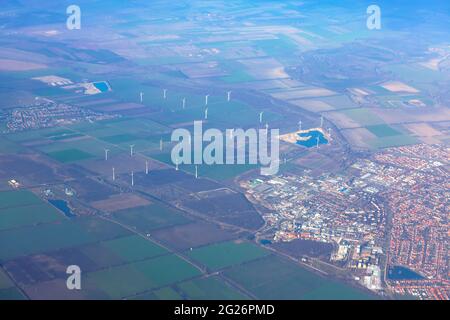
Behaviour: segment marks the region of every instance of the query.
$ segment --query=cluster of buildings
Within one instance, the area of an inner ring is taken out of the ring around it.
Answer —
[[[15,109],[8,115],[6,127],[9,132],[23,131],[29,129],[36,129],[67,125],[84,121],[97,121],[111,119],[118,116],[94,112],[88,109],[75,107],[67,104],[57,103],[47,99],[38,99],[34,105]]]
[[[286,175],[265,180],[259,179],[250,181],[243,186],[247,188],[249,197],[271,209],[264,217],[267,223],[265,238],[269,237],[274,241],[291,241],[295,239],[310,240],[334,244],[335,249],[330,258],[332,262],[351,271],[355,278],[372,290],[382,290],[381,257],[384,253],[384,247],[386,216],[384,208],[377,198],[376,192],[365,185],[361,186],[355,185],[353,179],[338,175],[329,175],[318,178],[310,175],[306,170],[304,176]]]
[[[387,149],[368,158],[359,159],[342,175],[331,174],[313,178],[310,171],[305,170],[303,175],[285,175],[257,179],[241,183],[250,199],[258,202],[270,209],[264,216],[266,226],[262,233],[264,237],[283,242],[301,239],[332,243],[334,248],[329,262],[347,269],[359,281],[368,288],[375,291],[387,289],[391,292],[411,295],[423,299],[448,299],[450,293],[449,270],[449,243],[450,181],[449,177],[450,149],[443,146],[416,145]],[[400,276],[390,277],[390,267],[401,267],[420,276],[415,279]]]

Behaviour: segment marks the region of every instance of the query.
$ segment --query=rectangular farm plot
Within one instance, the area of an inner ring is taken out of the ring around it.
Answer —
[[[131,235],[133,236],[124,237],[108,241],[103,243],[103,247],[104,246],[119,256],[127,262],[142,260],[150,258],[168,253],[168,251],[152,242],[140,236],[136,235]]]
[[[160,204],[154,204],[147,206],[143,206],[114,212],[113,216],[122,223],[132,227],[134,227],[143,232],[148,233],[153,230],[175,225],[186,224],[192,222],[176,210]]]
[[[355,288],[346,285],[317,275],[293,263],[274,256],[270,256],[265,258],[242,265],[237,266],[225,271],[225,275],[244,287],[260,299],[314,299],[317,292],[324,292],[330,289],[329,295],[328,293],[325,299],[335,299],[339,300],[352,299],[366,299],[372,297],[367,294]]]
[[[95,156],[91,154],[81,150],[77,149],[64,149],[66,150],[56,151],[48,153],[48,156],[55,160],[56,160],[63,163],[67,163],[94,158]]]
[[[215,244],[204,247],[196,248],[188,252],[188,255],[195,260],[201,263],[211,269],[216,270],[250,261],[252,260],[261,258],[268,255],[269,252],[251,243],[245,242],[240,243],[233,241],[227,242]]]
[[[41,204],[17,207],[5,209],[0,209],[0,230],[3,230],[18,227],[30,225],[35,225],[41,223],[47,223],[56,221],[64,219],[63,214],[56,209],[50,205],[45,203],[41,203]]]
[[[8,191],[0,192],[0,209],[8,208],[13,207],[29,205],[34,205],[42,203],[41,199],[31,192],[24,190],[18,191]]]
[[[0,261],[4,261],[27,255],[58,250],[59,249],[67,248],[109,239],[129,234],[127,230],[113,223],[98,219],[88,218],[72,220],[63,220],[59,222],[43,224],[36,226],[28,226],[20,228],[0,231]]]
[[[224,282],[216,277],[210,277],[208,278],[201,278],[192,280],[178,284],[177,286],[184,294],[188,299],[197,300],[207,300],[211,299],[228,300],[245,300],[250,298],[240,293]]]
[[[366,128],[375,135],[380,138],[385,137],[400,135],[402,133],[387,125],[373,125],[371,126],[367,126]]]
[[[173,255],[169,255],[143,261],[115,267],[102,270],[88,274],[86,281],[89,286],[97,288],[105,292],[110,298],[115,299],[129,297],[142,292],[192,278],[201,275],[200,271],[185,261]]]

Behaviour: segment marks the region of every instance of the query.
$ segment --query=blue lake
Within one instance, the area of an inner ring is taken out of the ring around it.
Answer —
[[[304,138],[309,138],[306,140],[297,140],[297,144],[304,146],[308,148],[315,147],[317,144],[317,138],[319,138],[319,145],[328,143],[328,141],[325,137],[323,133],[318,130],[312,130],[307,132],[299,133],[298,136]]]
[[[68,206],[67,202],[63,200],[48,200],[48,202],[64,213],[68,218],[72,218],[77,216],[76,215],[72,213],[72,212]]]
[[[96,87],[96,88],[102,92],[105,92],[109,91],[109,88],[107,83],[105,82],[96,82],[92,84]]]
[[[388,278],[392,280],[420,280],[425,278],[412,270],[402,266],[390,266],[388,270]]]

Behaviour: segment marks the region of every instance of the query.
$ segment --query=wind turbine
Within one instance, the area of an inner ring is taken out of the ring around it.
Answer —
[[[316,147],[317,147],[318,150],[319,146],[319,137],[316,137],[317,143]]]
[[[179,162],[177,158],[176,160],[176,171],[180,170],[179,169]]]
[[[183,98],[182,103],[182,109],[185,109],[186,103],[186,98]]]
[[[231,100],[231,93],[233,92],[229,91],[227,93],[227,101],[230,102]]]
[[[263,120],[263,116],[264,112],[260,112],[259,115],[259,121],[261,124]]]
[[[147,159],[145,162],[145,172],[147,176],[149,172],[149,164]]]
[[[134,186],[134,173],[132,170],[131,175],[131,185]]]
[[[205,106],[209,105],[208,104],[209,95],[206,95],[205,98]]]
[[[167,89],[163,89],[163,98],[166,99],[167,97]]]
[[[134,150],[133,149],[135,145],[130,145],[130,156],[132,157],[134,153],[133,152]]]
[[[320,128],[324,127],[323,126],[323,119],[324,121],[323,116],[321,116],[320,119]]]
[[[161,137],[160,142],[160,151],[164,150],[163,149],[163,140]]]
[[[143,99],[144,93],[142,92],[140,92],[140,102],[143,103]]]
[[[300,119],[298,123],[299,129],[300,132],[302,129],[302,122]]]
[[[111,150],[107,149],[104,149],[105,153],[105,161],[109,160],[108,159],[108,152]]]
[[[198,167],[196,164],[195,169],[195,177],[197,180],[198,176]]]
[[[268,134],[269,124],[267,123],[265,124],[266,136]]]
[[[113,166],[112,171],[112,180],[115,181],[115,169]]]
[[[206,121],[208,118],[208,108],[206,108],[204,113],[204,117]]]

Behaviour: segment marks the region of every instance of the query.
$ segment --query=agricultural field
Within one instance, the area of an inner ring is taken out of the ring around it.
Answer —
[[[163,205],[155,203],[147,206],[137,207],[126,210],[117,211],[112,214],[113,217],[122,223],[132,227],[144,233],[149,233],[154,230],[168,227],[176,225],[188,224],[191,220],[187,218],[175,210]]]
[[[242,265],[236,266],[223,272],[225,275],[238,283],[261,299],[335,299],[339,300],[354,299],[364,299],[371,298],[371,296],[349,286],[343,284],[317,275],[299,267],[280,258],[272,256]],[[273,277],[274,273],[278,276]]]
[[[214,244],[204,247],[195,248],[187,253],[190,257],[206,266],[207,267],[212,270],[216,270],[239,264],[256,259],[262,258],[270,253],[250,243],[246,242],[238,243],[240,242],[226,242],[222,243]]]

